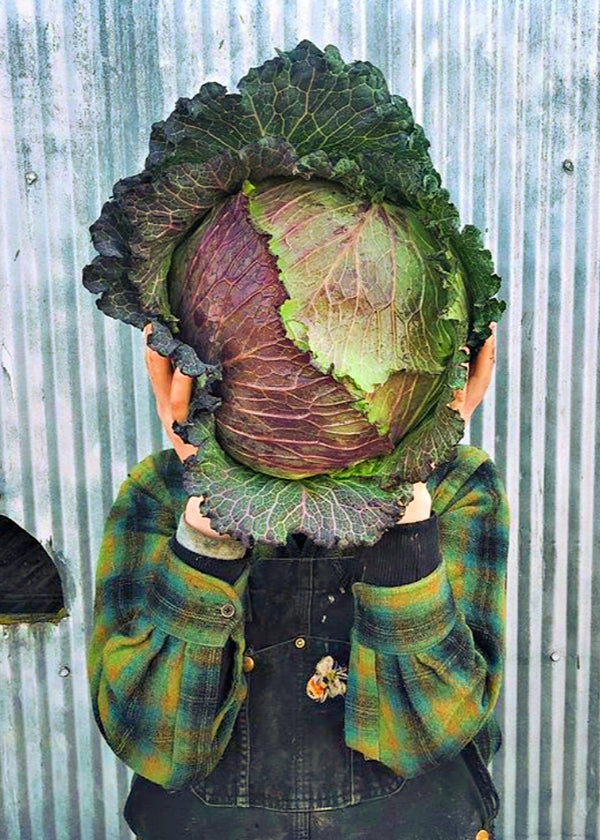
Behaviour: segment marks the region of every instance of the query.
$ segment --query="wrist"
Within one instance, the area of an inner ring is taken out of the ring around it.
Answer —
[[[180,519],[175,538],[177,543],[189,551],[205,557],[227,560],[239,560],[243,558],[246,552],[246,548],[242,543],[227,536],[222,536],[213,531],[218,536],[214,537],[205,533],[189,524],[184,514]]]

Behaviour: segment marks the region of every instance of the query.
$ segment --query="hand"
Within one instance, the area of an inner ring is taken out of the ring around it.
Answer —
[[[468,365],[469,370],[467,382],[464,388],[454,392],[454,398],[449,407],[459,412],[463,418],[467,422],[484,397],[492,378],[495,360],[496,340],[496,323],[491,323],[490,328],[492,333],[481,348],[474,361]]]
[[[173,422],[183,423],[187,419],[193,386],[193,378],[184,374],[178,369],[174,370],[170,360],[148,347],[147,338],[153,329],[150,323],[143,330],[146,342],[145,351],[145,361],[156,402],[157,414],[176,453],[182,462],[197,452],[196,447],[186,443],[173,430]],[[228,540],[229,536],[220,534],[211,527],[210,519],[201,515],[200,506],[204,497],[189,497],[184,514],[185,521],[205,536],[215,539]]]
[[[403,516],[398,520],[400,524],[406,524],[425,520],[429,518],[431,514],[431,497],[425,483],[420,482],[413,485],[413,498],[406,508]]]
[[[491,323],[490,328],[492,333],[483,345],[473,363],[469,365],[468,379],[464,388],[455,392],[450,407],[458,411],[466,423],[481,402],[489,386],[494,369],[496,342],[496,323]],[[431,498],[425,483],[418,483],[413,486],[414,493],[413,498],[399,522],[403,524],[425,520],[431,515]]]
[[[157,414],[176,453],[182,462],[196,453],[197,448],[184,442],[173,430],[173,422],[182,423],[186,420],[193,387],[193,378],[184,374],[178,369],[173,370],[172,362],[147,346],[147,338],[152,331],[152,325],[148,324],[143,330],[146,341],[145,352],[145,363],[155,398]]]

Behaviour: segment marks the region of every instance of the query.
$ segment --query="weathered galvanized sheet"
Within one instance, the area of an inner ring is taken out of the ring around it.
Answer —
[[[497,383],[471,428],[470,439],[493,453],[505,475],[513,512],[506,683],[503,702],[505,744],[493,770],[504,800],[498,835],[506,840],[600,840],[599,793],[600,546],[594,493],[598,485],[598,359],[600,171],[599,134],[599,0],[386,0],[321,0],[242,0],[214,3],[183,0],[6,0],[0,8],[0,286],[2,321],[0,340],[0,509],[47,544],[62,572],[70,615],[58,624],[6,627],[0,635],[0,836],[6,840],[113,840],[130,836],[120,815],[129,776],[100,740],[90,716],[83,651],[90,620],[93,572],[103,518],[127,468],[162,442],[144,375],[139,334],[100,315],[80,283],[80,269],[92,256],[87,230],[118,178],[138,171],[144,158],[150,124],[169,113],[177,96],[192,94],[203,80],[216,79],[231,87],[246,69],[307,36],[318,44],[337,43],[345,59],[368,59],[385,71],[392,90],[407,97],[431,140],[433,157],[466,222],[478,224],[495,255],[509,309],[499,331]]]

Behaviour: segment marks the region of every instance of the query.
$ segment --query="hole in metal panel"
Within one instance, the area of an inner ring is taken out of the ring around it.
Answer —
[[[9,624],[17,622],[56,620],[61,618],[65,615],[63,591],[59,573],[50,555],[34,537],[8,517],[0,515],[0,624]]]

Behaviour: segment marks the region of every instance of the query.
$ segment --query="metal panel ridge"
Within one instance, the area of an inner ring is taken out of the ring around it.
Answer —
[[[376,0],[231,0],[217,4],[202,0],[7,0],[0,8],[0,312],[0,509],[46,545],[61,572],[69,616],[56,624],[0,626],[0,837],[4,840],[125,840],[132,836],[121,814],[131,775],[104,744],[92,719],[85,670],[85,647],[91,621],[94,568],[105,515],[122,480],[135,461],[165,445],[143,369],[141,335],[102,316],[81,284],[80,271],[92,256],[88,230],[116,181],[142,169],[151,124],[168,116],[179,96],[192,96],[203,81],[218,80],[232,89],[247,70],[307,37],[321,47],[335,42],[346,60],[366,59],[383,70],[392,91],[407,98],[431,142],[431,155],[465,222],[477,224],[494,256],[509,308],[500,326],[496,381],[467,433],[469,441],[489,451],[503,472],[512,507],[505,689],[500,707],[505,743],[492,771],[504,799],[496,833],[498,840],[600,840],[600,522],[595,514],[599,472],[600,154],[600,0]]]

